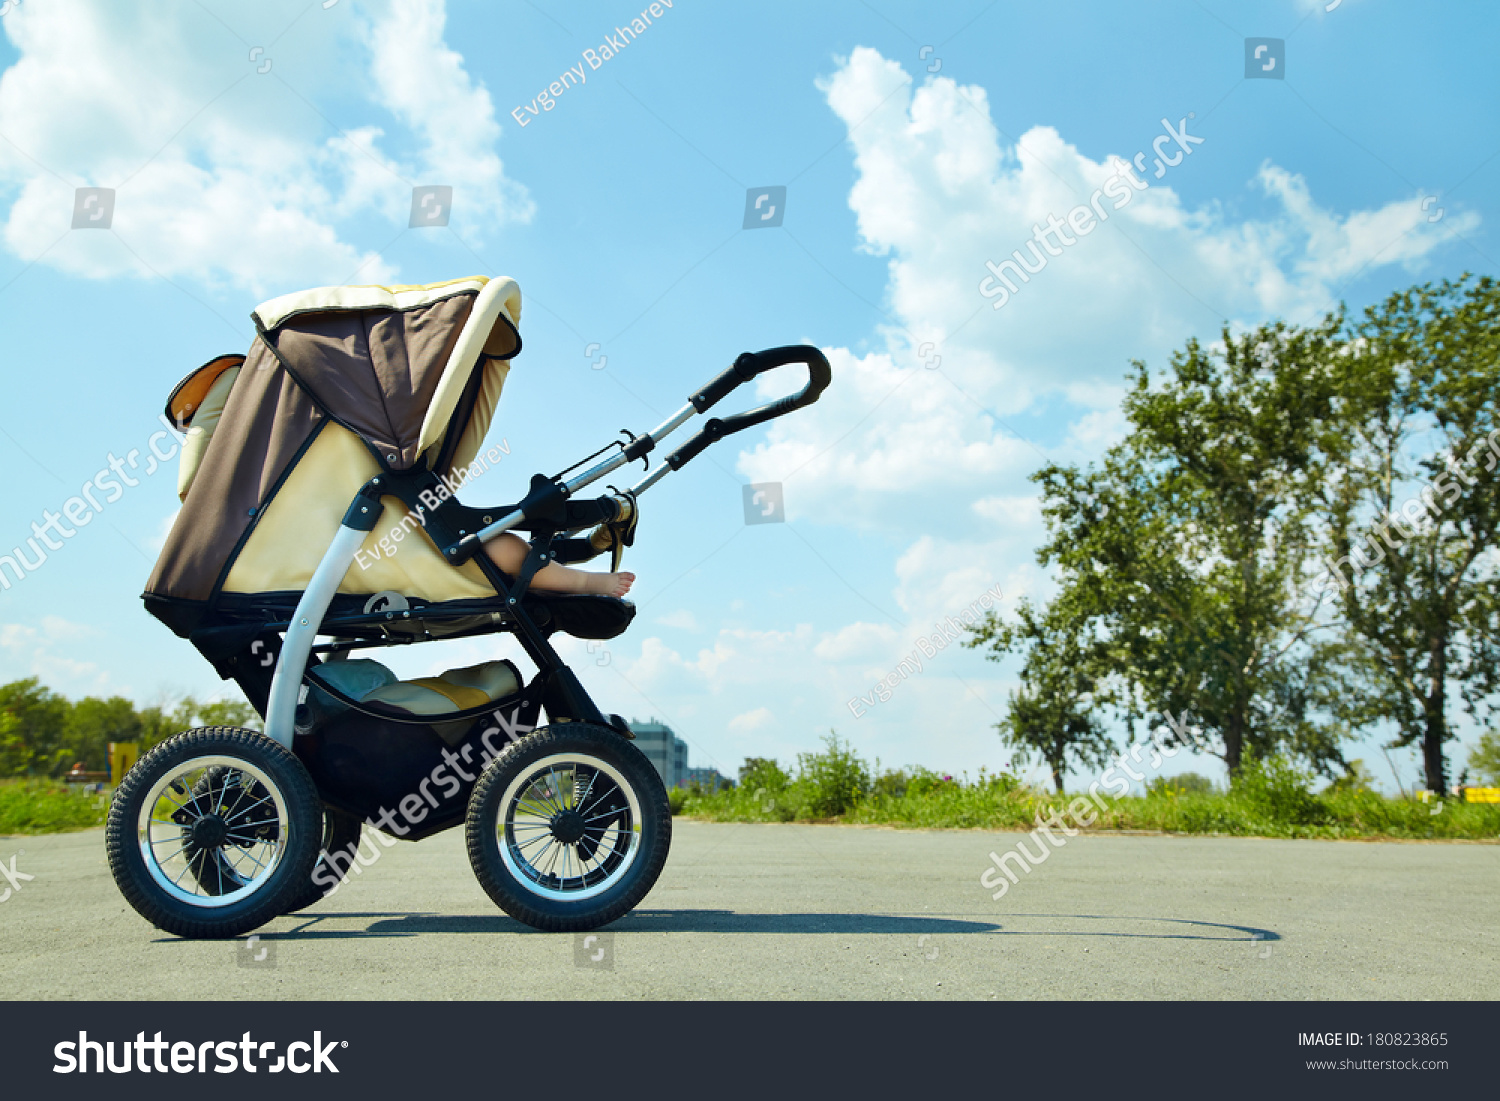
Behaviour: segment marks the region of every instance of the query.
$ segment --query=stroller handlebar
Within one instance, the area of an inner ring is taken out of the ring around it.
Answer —
[[[794,345],[741,354],[734,363],[690,399],[692,406],[701,414],[742,384],[765,372],[790,364],[803,364],[809,368],[808,384],[797,393],[728,417],[710,419],[696,435],[666,457],[665,463],[672,470],[678,469],[719,439],[815,403],[831,381],[831,367],[821,350],[808,345]]]
[[[733,364],[691,397],[688,403],[649,435],[638,437],[610,457],[566,482],[538,476],[528,497],[497,520],[445,549],[446,558],[457,564],[468,560],[485,541],[551,512],[576,491],[636,459],[644,457],[665,437],[698,413],[703,413],[744,383],[768,371],[791,364],[804,364],[809,370],[809,381],[799,392],[732,416],[709,419],[700,431],[665,458],[663,463],[629,490],[629,503],[669,472],[678,470],[717,440],[813,404],[831,382],[831,368],[822,351],[806,344],[742,353]],[[626,498],[616,498],[623,509]]]

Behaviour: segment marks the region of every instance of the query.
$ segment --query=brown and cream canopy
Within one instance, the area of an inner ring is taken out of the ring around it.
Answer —
[[[519,351],[520,290],[514,280],[477,277],[424,286],[318,288],[270,300],[253,313],[258,335],[242,364],[221,355],[175,389],[168,411],[190,432],[180,480],[184,503],[146,588],[147,596],[169,601],[207,602],[219,592],[294,591],[304,585],[358,486],[380,469],[403,470],[421,464],[444,476],[472,462],[493,416],[512,357]],[[365,579],[351,577],[347,591],[379,591],[393,580],[387,571]],[[423,587],[409,572],[393,579]]]

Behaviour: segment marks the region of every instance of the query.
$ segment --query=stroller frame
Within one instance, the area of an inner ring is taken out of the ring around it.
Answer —
[[[121,783],[105,835],[111,869],[128,902],[158,927],[189,937],[235,936],[326,897],[353,863],[362,823],[414,842],[465,822],[470,860],[482,887],[512,917],[547,930],[587,930],[616,919],[649,891],[666,859],[672,825],[665,788],[621,716],[603,714],[548,639],[557,630],[593,638],[613,637],[628,626],[634,606],[610,597],[531,593],[531,580],[545,564],[583,561],[633,544],[640,495],[718,440],[814,403],[832,379],[828,361],[814,346],[787,346],[743,354],[649,434],[625,436],[557,475],[534,475],[522,500],[490,510],[462,505],[437,471],[421,463],[401,470],[377,453],[380,471],[359,487],[288,618],[285,603],[190,633],[190,640],[224,677],[234,679],[264,720],[264,732],[214,727],[179,734],[151,751]],[[358,650],[502,632],[513,634],[538,670],[528,684],[478,706],[433,715],[355,699],[324,678],[319,666]],[[399,592],[378,593],[363,603],[339,591],[363,543],[381,520],[385,496],[400,500],[450,567],[473,563],[497,595],[411,607]],[[652,472],[649,457],[661,441],[745,383],[780,366],[806,365],[809,381],[799,392],[735,415],[711,418]],[[483,552],[485,543],[513,530],[531,534],[521,569],[511,578]],[[203,896],[164,876],[155,845],[179,843]],[[577,494],[639,458],[648,472],[630,488],[587,499]],[[543,873],[524,848],[546,840],[545,829],[575,858]],[[307,722],[303,688],[329,697],[345,710],[331,725]],[[439,753],[464,780],[438,800],[427,790]],[[506,724],[510,745],[496,752],[480,721],[490,715]],[[254,873],[231,865],[234,848],[263,845]],[[463,772],[456,761],[482,745],[477,777]],[[300,386],[296,373],[262,329],[266,347]],[[390,809],[394,791],[410,828],[396,826]],[[438,734],[439,727],[462,732],[459,742]],[[522,813],[547,825],[519,824]],[[169,839],[152,837],[159,821]],[[544,708],[550,725],[534,726]],[[603,831],[616,831],[606,850]]]
[[[632,519],[637,498],[671,471],[678,470],[717,440],[814,403],[831,380],[831,369],[820,351],[809,346],[788,346],[743,355],[652,432],[612,444],[616,453],[570,480],[535,474],[528,495],[516,504],[488,510],[460,505],[431,470],[387,471],[371,479],[357,493],[288,623],[267,624],[267,631],[286,631],[269,686],[243,666],[235,677],[252,701],[264,697],[265,734],[292,750],[298,697],[318,635],[332,628],[358,628],[391,613],[329,619],[327,611],[360,546],[381,515],[380,497],[392,494],[424,518],[424,527],[454,567],[473,559],[505,600],[509,627],[538,668],[537,678],[518,695],[538,697],[551,718],[607,724],[630,736],[622,721],[600,711],[521,602],[536,571],[552,560],[564,565],[593,555],[585,540],[569,539],[554,547],[555,540],[595,526]],[[570,500],[578,491],[637,459],[644,460],[660,441],[758,374],[792,363],[809,367],[809,382],[799,393],[727,418],[713,418],[651,473],[624,492],[585,501]],[[484,543],[516,528],[533,533],[523,570],[511,580],[481,552]],[[504,699],[475,709],[422,719],[425,724],[475,717],[504,708]],[[404,643],[387,635],[382,641],[329,647],[327,652]],[[327,684],[318,685],[346,706],[363,709]],[[424,502],[445,497],[435,509]]]

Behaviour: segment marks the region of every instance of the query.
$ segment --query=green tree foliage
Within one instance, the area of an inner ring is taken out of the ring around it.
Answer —
[[[1500,731],[1491,729],[1482,735],[1477,745],[1469,754],[1467,764],[1470,771],[1486,786],[1500,786]]]
[[[110,742],[138,742],[142,752],[178,732],[200,726],[221,725],[260,729],[261,723],[251,706],[243,701],[200,702],[189,696],[172,706],[158,705],[138,709],[125,697],[88,697],[72,702],[41,685],[35,677],[0,686],[0,776],[59,778],[80,762],[88,772],[107,769],[107,747]]]
[[[1190,340],[1158,380],[1138,361],[1124,408],[1131,430],[1097,467],[1047,466],[1037,473],[1048,537],[1037,559],[1058,568],[1060,591],[1041,613],[1023,609],[1019,623],[1008,625],[992,612],[972,643],[991,647],[993,657],[1017,650],[1025,654],[1022,683],[1005,726],[1037,750],[1052,741],[1052,760],[1061,760],[1069,738],[1079,738],[1079,754],[1096,754],[1103,743],[1094,712],[1106,702],[1130,725],[1141,718],[1159,724],[1163,712],[1190,716],[1208,738],[1219,742],[1232,774],[1248,752],[1263,756],[1283,746],[1330,775],[1343,770],[1338,744],[1346,730],[1323,714],[1340,685],[1335,653],[1318,636],[1329,628],[1329,601],[1316,589],[1321,527],[1318,493],[1343,452],[1336,399],[1348,369],[1337,352],[1341,319],[1330,315],[1320,326],[1302,331],[1276,323],[1236,337],[1226,330],[1219,351]]]
[[[67,764],[81,763],[87,771],[104,771],[108,768],[107,746],[113,742],[140,742],[143,721],[129,699],[117,696],[106,699],[87,697],[71,704],[65,730]]]
[[[1352,722],[1392,721],[1397,729],[1394,746],[1420,745],[1427,789],[1440,793],[1448,787],[1444,745],[1455,736],[1450,718],[1455,694],[1473,714],[1500,685],[1500,577],[1495,557],[1500,516],[1500,285],[1489,277],[1404,290],[1368,310],[1346,357],[1359,368],[1352,375],[1346,417],[1352,452],[1342,476],[1326,486],[1327,509],[1333,520],[1331,590],[1339,597],[1349,632],[1349,657],[1362,691],[1345,697],[1341,712]]]
[[[5,775],[46,777],[61,774],[72,762],[64,760],[68,753],[65,738],[71,706],[66,698],[56,695],[33,677],[0,686],[0,712],[7,720],[0,731],[0,767]]]
[[[1048,765],[1055,790],[1062,794],[1065,775],[1071,765],[1104,767],[1116,747],[1104,728],[1099,707],[1108,698],[1098,690],[1110,680],[1110,649],[1107,644],[1081,636],[1086,619],[1076,614],[1068,601],[1062,598],[1043,611],[1024,599],[1019,605],[1017,622],[1007,626],[992,614],[965,644],[970,647],[991,644],[991,661],[1016,648],[1024,649],[1025,659],[1020,686],[1010,694],[1008,713],[996,728],[1022,761],[1036,757]]]

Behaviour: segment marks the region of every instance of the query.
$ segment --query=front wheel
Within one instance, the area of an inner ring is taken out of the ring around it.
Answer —
[[[311,777],[292,753],[260,732],[212,726],[176,735],[145,755],[122,781],[112,802],[106,828],[106,848],[111,871],[126,901],[153,925],[175,935],[192,938],[229,938],[249,932],[286,911],[310,876],[323,838],[323,808]]]
[[[666,791],[656,770],[639,750],[609,728],[583,723],[571,723],[541,729],[508,747],[487,769],[470,797],[466,820],[467,851],[478,881],[498,906],[515,919],[545,931],[584,931],[602,926],[632,910],[651,889],[664,865],[670,844],[671,816]]]

